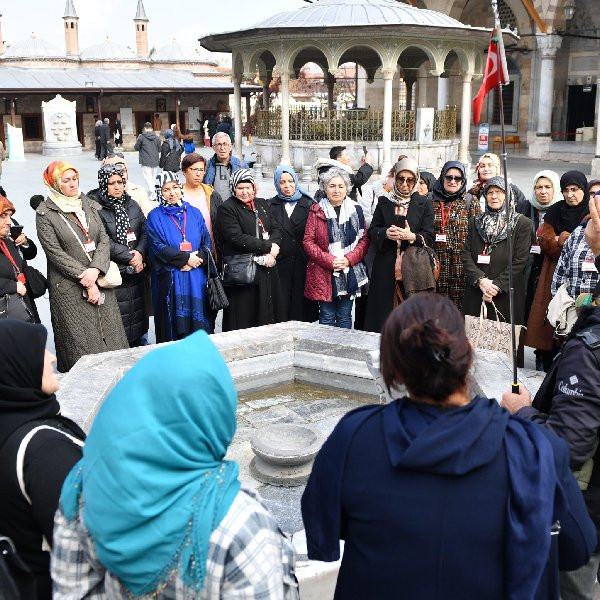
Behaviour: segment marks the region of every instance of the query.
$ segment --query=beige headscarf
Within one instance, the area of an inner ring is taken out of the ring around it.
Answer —
[[[417,161],[409,157],[405,156],[396,162],[392,169],[392,173],[394,178],[394,187],[391,193],[391,200],[404,201],[410,199],[410,197],[417,189],[419,181],[419,169]],[[407,195],[401,195],[401,194],[396,185],[395,181],[397,174],[402,171],[409,171],[415,176],[415,183],[413,187]]]

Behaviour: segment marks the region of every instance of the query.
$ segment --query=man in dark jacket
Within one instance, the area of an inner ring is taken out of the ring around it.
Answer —
[[[142,174],[147,187],[148,195],[152,200],[156,200],[155,187],[155,181],[159,166],[161,142],[159,137],[154,131],[151,123],[146,122],[143,128],[143,132],[139,135],[134,147],[139,153],[139,163],[142,167]]]
[[[329,153],[329,159],[319,159],[316,165],[317,171],[319,176],[334,166],[341,168],[349,173],[352,189],[348,195],[352,200],[357,200],[357,192],[362,195],[361,188],[369,179],[374,171],[372,164],[372,158],[370,152],[360,157],[361,166],[355,174],[350,167],[351,158],[345,146],[334,146]],[[316,196],[314,200],[319,200]]]
[[[589,513],[596,526],[600,538],[600,451],[599,446],[600,424],[600,283],[589,299],[591,305],[582,307],[580,315],[561,351],[554,361],[533,401],[529,392],[522,385],[519,395],[507,392],[503,395],[502,406],[519,417],[536,422],[547,427],[564,439],[569,447],[571,466],[582,489]],[[561,600],[573,600],[583,598],[594,598],[594,588],[600,560],[598,546],[588,563],[576,571],[561,573]]]
[[[224,132],[217,132],[212,140],[213,147],[215,154],[206,162],[206,171],[204,176],[203,183],[211,185],[224,201],[232,195],[229,186],[230,177],[232,173],[242,168],[248,168],[246,163],[233,155],[231,141],[228,134]]]
[[[110,128],[110,122],[108,118],[105,118],[102,124],[99,129],[100,147],[100,160],[104,159],[109,153],[109,148],[108,144],[111,137]]]

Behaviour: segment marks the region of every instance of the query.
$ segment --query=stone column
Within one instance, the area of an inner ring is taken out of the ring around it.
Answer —
[[[417,107],[419,108],[427,106],[427,90],[428,70],[422,65],[419,69],[418,75],[417,86]]]
[[[397,68],[383,68],[382,71],[384,82],[384,103],[383,126],[383,160],[381,166],[381,173],[387,173],[392,166],[391,153],[392,122],[393,102],[393,80]]]
[[[539,96],[537,115],[537,124],[536,137],[529,146],[529,156],[538,159],[545,158],[550,146],[552,125],[552,113],[554,97],[554,70],[556,54],[561,45],[562,38],[557,35],[545,34],[536,34],[537,48],[540,55],[540,69]]]
[[[262,91],[263,97],[263,109],[268,111],[269,107],[269,85],[267,84],[263,84],[263,93]]]
[[[242,114],[241,91],[241,87],[242,75],[233,74],[232,78],[234,86],[234,105],[233,109],[234,115],[235,137],[234,148],[237,156],[241,158],[242,156]]]
[[[468,167],[470,159],[468,150],[469,144],[472,94],[471,85],[473,73],[462,73],[462,90],[461,113],[460,150],[459,148],[459,161]]]
[[[406,94],[406,110],[408,111],[413,110],[413,101],[412,103],[414,85],[416,82],[416,78],[405,78]]]
[[[326,76],[327,94],[327,105],[329,110],[333,110],[335,107],[334,88],[336,80],[334,75],[328,72]]]
[[[281,97],[281,120],[282,118],[281,129],[282,153],[280,164],[290,165],[290,151],[289,128],[290,121],[289,100],[289,84],[290,76],[289,72],[281,71],[281,83],[280,87]]]
[[[600,178],[600,76],[596,80],[597,89],[596,92],[596,145],[595,156],[592,161],[591,170],[592,177],[596,178]]]
[[[437,110],[444,110],[449,103],[449,77],[442,74],[437,78],[438,85],[437,92]]]

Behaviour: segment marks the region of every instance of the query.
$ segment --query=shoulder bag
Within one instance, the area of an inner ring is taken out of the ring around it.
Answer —
[[[12,294],[6,294],[0,297],[0,319],[9,319],[32,323],[35,322],[33,315],[22,298],[16,293]]]
[[[546,317],[554,332],[554,337],[558,339],[566,337],[570,332],[577,319],[577,314],[575,306],[575,300],[567,293],[567,283],[560,286],[548,306]]]
[[[216,312],[229,306],[229,302],[222,283],[220,275],[217,270],[212,253],[208,247],[204,247],[208,258],[208,270],[206,288],[208,303],[211,310]]]
[[[256,272],[256,264],[254,254],[240,254],[229,256],[224,256],[223,260],[222,281],[224,286],[236,286],[249,285],[254,283]],[[258,218],[258,214],[255,209],[256,229],[256,238],[259,238]]]
[[[48,287],[46,278],[40,271],[26,263],[23,268],[23,272],[26,278],[26,286],[28,293],[32,298],[36,299],[44,295]]]

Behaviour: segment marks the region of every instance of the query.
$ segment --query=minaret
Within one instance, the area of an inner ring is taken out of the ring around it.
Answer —
[[[136,15],[134,21],[136,28],[136,53],[139,58],[148,58],[148,21],[142,0],[138,0]]]
[[[66,3],[65,12],[63,17],[64,23],[65,40],[66,48],[66,54],[70,56],[79,56],[78,31],[78,19],[73,2],[73,0],[67,0]]]

